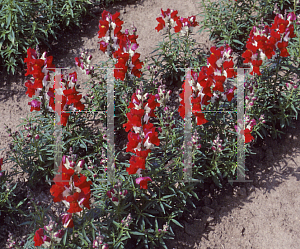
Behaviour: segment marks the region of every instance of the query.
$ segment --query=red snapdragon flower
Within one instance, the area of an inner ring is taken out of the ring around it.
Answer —
[[[50,192],[53,197],[54,195],[54,202],[64,201],[68,208],[69,208],[67,212],[74,213],[82,211],[82,205],[89,209],[90,209],[89,203],[90,195],[90,185],[93,183],[90,181],[86,181],[87,177],[79,173],[85,161],[79,161],[75,168],[75,162],[71,162],[64,156],[60,165],[59,170],[62,174],[54,176],[54,180],[55,184],[51,187]]]
[[[135,131],[128,134],[128,142],[126,151],[130,151],[136,154],[131,157],[129,161],[131,165],[125,170],[130,174],[136,174],[140,168],[144,171],[145,167],[146,159],[152,148],[154,144],[158,146],[160,142],[158,138],[158,134],[155,130],[154,124],[149,123],[149,116],[155,116],[153,110],[161,104],[155,102],[155,96],[151,94],[142,95],[141,91],[137,89],[137,92],[132,95],[131,102],[128,108],[132,108],[128,114],[127,112],[128,122],[122,126],[126,128],[127,133],[131,129]],[[144,98],[148,98],[148,102],[144,104]]]
[[[147,176],[148,177],[140,177],[136,179],[136,183],[139,184],[140,184],[140,189],[148,189],[148,185],[147,185],[149,181],[153,181],[152,180],[151,178]]]
[[[28,80],[25,82],[25,86],[27,87],[27,90],[25,94],[26,94],[31,98],[34,94],[35,96],[36,89],[38,89],[34,86],[34,82],[33,84],[30,80]]]
[[[65,213],[67,214],[63,214],[62,217],[62,223],[65,229],[66,228],[73,228],[74,226],[73,220],[72,218],[72,214],[70,213]]]
[[[185,89],[185,84],[189,84],[193,93],[193,97],[191,99],[192,108],[192,112],[196,118],[197,125],[201,125],[208,122],[201,111],[202,109],[202,105],[208,105],[213,95],[212,91],[217,91],[224,92],[224,88],[223,85],[226,79],[227,78],[236,77],[237,75],[233,68],[232,68],[234,64],[230,55],[232,51],[227,43],[225,47],[223,46],[217,49],[215,46],[211,47],[211,56],[208,58],[207,63],[209,65],[202,67],[202,68],[198,76],[195,76],[195,72],[192,72],[193,80],[199,83],[200,87],[195,84],[191,87],[191,83],[186,80],[184,82],[182,88]],[[180,95],[180,105],[178,111],[181,117],[185,119],[185,111],[184,94],[184,90]],[[229,92],[225,92],[227,98],[231,100],[233,96],[233,92],[228,96]],[[212,90],[211,88],[214,83],[214,87]]]
[[[234,91],[238,88],[235,87],[235,85],[233,89],[230,89],[228,90],[226,96],[227,94],[227,100],[230,102],[232,99],[234,95]]]
[[[148,155],[151,151],[150,149],[146,149],[148,150],[140,151],[135,151],[136,155],[133,155],[130,159],[130,167],[126,168],[126,170],[128,173],[129,174],[134,174],[136,173],[138,169],[145,169],[145,165],[146,159]]]
[[[34,110],[39,111],[42,109],[40,108],[41,102],[35,99],[34,99],[30,102],[28,102],[28,105],[32,106],[31,107],[30,111],[32,112]]]
[[[289,38],[297,37],[294,33],[294,27],[292,23],[296,18],[295,14],[291,12],[288,16],[286,20],[284,20],[282,15],[278,13],[275,17],[273,23],[270,28],[267,24],[263,30],[259,30],[254,26],[250,33],[249,37],[247,41],[247,50],[243,53],[242,57],[245,59],[244,62],[245,63],[251,62],[253,70],[250,74],[255,74],[261,75],[259,68],[262,64],[259,62],[263,60],[257,60],[257,57],[260,57],[260,54],[265,55],[269,60],[275,55],[276,47],[281,51],[279,56],[286,57],[290,55],[287,50],[288,42]]]
[[[140,109],[138,110],[134,109],[130,109],[132,110],[128,113],[126,115],[128,119],[128,122],[124,124],[123,123],[123,127],[125,127],[125,131],[128,132],[131,128],[135,127],[133,126],[139,127],[143,124],[141,124],[141,119],[144,114],[144,109]]]
[[[41,228],[39,229],[35,232],[34,240],[35,244],[33,245],[37,246],[41,246],[44,242],[43,240],[44,234],[44,230]]]
[[[148,123],[143,125],[144,137],[144,145],[147,149],[146,143],[148,145],[149,143],[154,145],[159,146],[160,142],[160,140],[158,138],[158,134],[159,133],[155,132],[155,128],[153,124],[152,123]]]
[[[141,73],[140,69],[142,69],[143,61],[142,63],[139,59],[140,55],[139,53],[135,53],[133,57],[131,58],[132,62],[132,63],[134,66],[131,70],[132,74],[137,77],[139,78],[141,77]]]
[[[257,75],[261,75],[260,71],[259,70],[260,65],[261,67],[262,61],[263,60],[252,60],[252,62],[251,62],[253,67],[253,71],[249,73],[252,75],[254,74],[252,73],[256,73]]]
[[[159,17],[155,19],[159,22],[159,23],[155,29],[158,31],[156,32],[158,32],[164,28],[165,26],[165,22],[162,17]]]
[[[248,128],[243,131],[241,131],[241,134],[244,134],[245,138],[245,142],[243,143],[248,143],[252,141],[254,138],[251,134],[252,128],[249,130]]]
[[[142,140],[139,134],[135,133],[131,131],[128,134],[128,141],[129,141],[127,145],[126,152],[134,152],[134,149],[138,147],[139,143],[143,142],[142,141]]]

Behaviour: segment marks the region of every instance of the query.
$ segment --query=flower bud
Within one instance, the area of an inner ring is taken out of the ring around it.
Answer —
[[[74,224],[72,218],[72,214],[70,213],[65,213],[67,214],[63,214],[62,217],[62,223],[65,228],[69,227],[70,228],[74,227]]]
[[[102,249],[109,249],[109,248],[108,244],[106,244],[102,246]]]
[[[61,239],[63,236],[65,232],[65,231],[60,229],[58,232],[54,233],[53,237],[54,235],[54,238]]]
[[[107,191],[106,195],[110,198],[112,198],[111,191]]]
[[[119,204],[119,200],[115,195],[114,197],[113,195],[112,200],[115,205],[118,205]]]
[[[37,140],[39,139],[39,135],[37,134],[35,137],[36,141]]]
[[[95,239],[93,242],[93,248],[94,248],[98,249],[100,245],[98,241]]]
[[[157,128],[159,132],[163,132],[162,131],[161,127],[159,127]]]

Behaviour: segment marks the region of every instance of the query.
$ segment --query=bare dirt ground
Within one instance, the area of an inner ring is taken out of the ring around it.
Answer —
[[[254,181],[250,183],[244,183],[234,184],[234,188],[227,184],[222,191],[215,188],[212,184],[208,184],[209,189],[202,193],[202,199],[197,203],[197,209],[190,215],[185,216],[181,223],[184,225],[184,229],[175,229],[176,239],[168,242],[168,248],[213,248],[220,249],[243,248],[263,249],[272,248],[288,249],[299,248],[300,240],[299,234],[300,230],[300,197],[299,193],[300,185],[300,120],[294,122],[295,128],[289,128],[283,139],[274,140],[268,138],[254,145],[253,150],[258,154],[247,157],[246,166],[249,170],[247,178]],[[157,24],[156,19],[160,14],[160,9],[177,9],[179,15],[185,17],[198,14],[200,11],[198,1],[188,0],[184,1],[176,0],[141,0],[128,5],[124,4],[106,9],[112,13],[116,11],[121,11],[121,19],[125,22],[122,31],[134,24],[137,28],[139,36],[137,40],[140,46],[137,51],[141,54],[142,62],[154,50],[157,43],[162,40],[161,34],[156,32],[155,28]],[[13,131],[17,131],[17,125],[21,123],[20,117],[26,117],[30,109],[28,105],[29,99],[26,95],[25,78],[19,75],[14,77],[4,75],[0,80],[0,103],[1,107],[0,132],[0,158],[4,156],[9,147],[11,140],[5,130],[4,124],[8,125]],[[71,33],[67,33],[65,39],[49,54],[54,56],[54,64],[59,67],[70,67],[75,70],[74,57],[79,56],[81,52],[86,51],[93,55],[93,64],[107,59],[99,49],[98,26],[98,22],[101,17],[101,10],[98,10],[97,19],[86,20],[82,30],[78,29]],[[208,33],[196,34],[194,38],[205,47],[209,48],[213,43],[208,42]],[[9,171],[10,165],[6,164],[2,168]]]

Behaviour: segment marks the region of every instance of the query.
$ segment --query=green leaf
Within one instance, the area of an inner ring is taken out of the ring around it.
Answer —
[[[16,207],[17,208],[23,204],[27,199],[26,197],[25,199],[19,202]]]
[[[171,219],[172,222],[181,227],[184,228],[177,220],[173,219]]]
[[[256,131],[259,136],[263,139],[262,135],[258,132],[260,131]]]
[[[24,14],[21,8],[16,4],[15,3],[15,7],[17,7],[17,8],[22,15],[23,17],[24,15]]]
[[[162,202],[159,202],[161,208],[164,214],[165,214],[165,210],[163,205]]]
[[[155,216],[148,213],[144,213],[145,216],[151,217],[155,217]]]
[[[237,40],[233,39],[234,42],[239,44],[244,45],[243,43]]]
[[[11,12],[10,14],[9,12],[8,17],[6,20],[7,24],[6,29],[8,29],[9,25],[10,27],[11,19]]]
[[[217,176],[214,171],[211,171],[212,177],[212,179],[216,185],[220,188],[222,188],[222,186],[220,180]]]
[[[66,241],[68,232],[68,229],[66,229],[65,232],[63,239],[63,245],[66,245]]]
[[[175,194],[170,194],[172,195],[167,195],[162,197],[162,199],[167,199],[173,196],[175,196]]]
[[[291,104],[291,108],[292,108],[296,115],[296,120],[297,118],[297,114],[298,114],[296,109],[295,108],[293,104]],[[1,51],[1,47],[0,45],[0,49]]]
[[[130,234],[140,236],[138,235],[143,236],[146,234],[140,232],[134,231],[130,231]]]
[[[12,29],[8,35],[8,38],[12,43],[14,46],[15,39],[15,35],[13,30]]]

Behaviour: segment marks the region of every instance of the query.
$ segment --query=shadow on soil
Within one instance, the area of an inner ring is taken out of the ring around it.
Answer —
[[[168,240],[167,243],[168,248],[193,248],[196,243],[198,246],[203,238],[208,239],[208,234],[214,230],[214,226],[221,221],[222,217],[229,215],[234,208],[243,207],[245,203],[252,202],[253,198],[247,198],[255,190],[263,190],[264,194],[270,193],[271,190],[274,190],[291,176],[296,177],[297,181],[300,181],[300,162],[294,159],[300,155],[299,147],[300,141],[300,130],[296,128],[300,127],[300,120],[293,119],[292,124],[295,128],[289,127],[281,130],[286,134],[281,135],[281,139],[279,138],[274,140],[269,136],[263,140],[259,138],[251,148],[253,154],[246,156],[246,180],[253,180],[253,182],[247,183],[233,183],[233,188],[226,180],[222,183],[224,188],[220,189],[215,186],[212,181],[204,184],[205,190],[198,189],[197,193],[200,200],[194,199],[194,204],[198,207],[194,209],[190,206],[191,213],[185,213],[179,221],[184,227],[184,229],[177,227],[173,230],[176,236],[174,240]],[[289,166],[288,161],[289,159],[297,166],[293,167]]]

